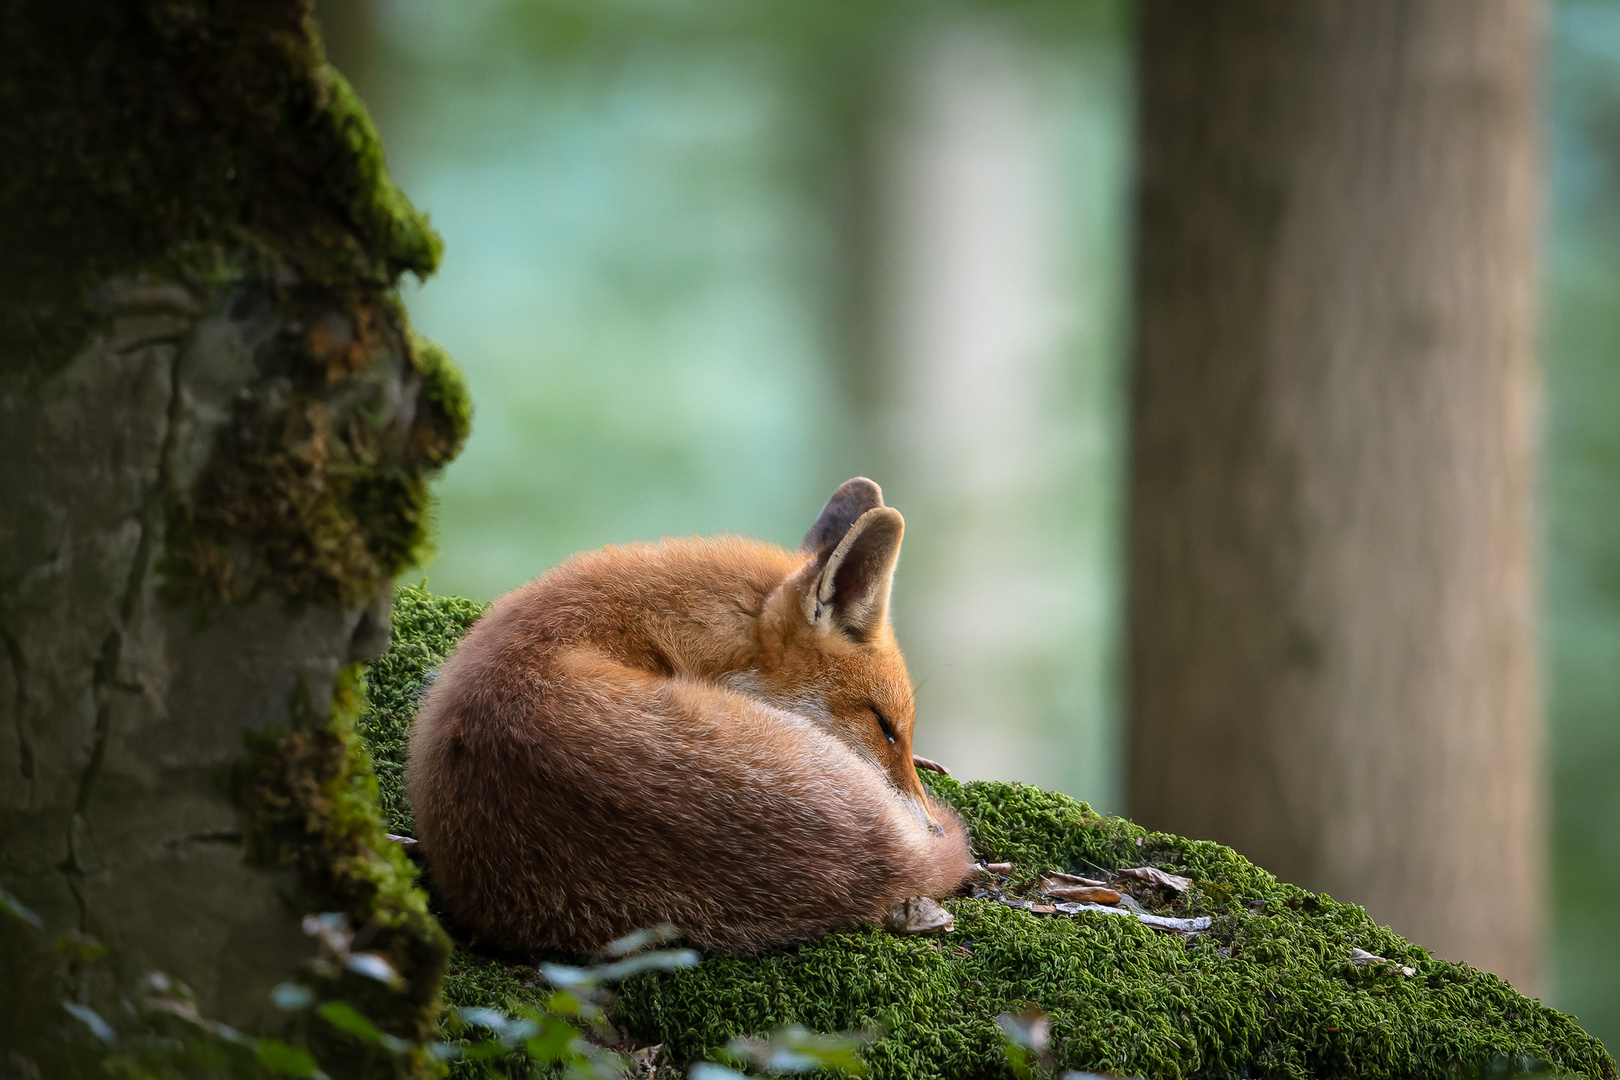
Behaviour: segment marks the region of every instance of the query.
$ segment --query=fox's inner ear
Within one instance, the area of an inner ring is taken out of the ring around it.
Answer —
[[[842,484],[829,499],[817,520],[805,537],[798,549],[801,553],[819,555],[832,549],[844,539],[857,520],[870,509],[884,506],[881,490],[876,483],[864,477],[855,477]]]
[[[903,518],[895,509],[879,506],[863,512],[829,555],[810,564],[820,568],[803,597],[804,611],[811,624],[830,630],[837,630],[860,642],[870,641],[887,619],[890,590],[904,530]]]

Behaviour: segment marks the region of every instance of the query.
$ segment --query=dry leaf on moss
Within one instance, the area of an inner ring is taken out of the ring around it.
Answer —
[[[1169,888],[1179,893],[1187,890],[1193,884],[1190,878],[1172,874],[1151,866],[1140,867],[1119,869],[1116,873],[1116,878],[1126,878],[1143,881],[1151,884]]]
[[[1105,881],[1064,873],[1054,873],[1045,875],[1045,879],[1059,885],[1074,886],[1105,887],[1109,883]]]
[[[954,925],[954,917],[933,899],[928,897],[914,897],[895,903],[885,915],[883,923],[885,930],[898,935],[919,934],[950,930]]]
[[[1122,897],[1120,892],[1100,885],[1092,884],[1073,884],[1059,881],[1054,878],[1042,878],[1038,884],[1039,891],[1047,895],[1063,899],[1105,904],[1118,904]]]
[[[1047,895],[1069,900],[1106,904],[1120,903],[1121,894],[1118,890],[1107,887],[1103,882],[1070,874],[1055,873],[1039,878],[1038,890]]]

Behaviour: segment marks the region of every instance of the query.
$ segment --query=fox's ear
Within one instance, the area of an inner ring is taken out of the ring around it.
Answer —
[[[830,550],[842,541],[859,518],[869,510],[883,506],[881,489],[876,483],[864,477],[855,477],[840,485],[829,499],[817,520],[805,537],[798,549],[801,553],[819,555]]]
[[[905,525],[899,511],[879,505],[860,514],[836,546],[808,564],[802,601],[804,614],[817,628],[839,631],[859,642],[870,641],[887,619],[890,591]]]

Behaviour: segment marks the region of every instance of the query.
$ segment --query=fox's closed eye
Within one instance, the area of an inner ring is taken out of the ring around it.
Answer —
[[[886,717],[874,705],[871,710],[878,723],[883,734],[887,741],[891,744],[895,743],[896,739],[896,734],[894,729]]]

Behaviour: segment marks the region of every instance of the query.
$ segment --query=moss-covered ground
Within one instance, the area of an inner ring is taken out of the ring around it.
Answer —
[[[1595,1080],[1615,1078],[1615,1062],[1570,1018],[1525,997],[1494,975],[1436,957],[1375,923],[1361,908],[1285,884],[1224,846],[1147,831],[1124,819],[1100,815],[1066,796],[1019,784],[958,781],[926,773],[923,780],[966,819],[980,860],[1013,863],[1010,892],[1051,870],[1087,874],[1149,864],[1194,879],[1186,893],[1137,891],[1138,899],[1160,914],[1212,916],[1210,931],[1193,936],[1155,931],[1132,917],[1099,913],[1038,915],[987,897],[948,900],[956,928],[935,937],[897,937],[871,928],[840,933],[748,958],[712,954],[694,969],[638,978],[622,988],[615,1020],[643,1043],[662,1042],[677,1062],[701,1058],[733,1037],[797,1022],[823,1032],[873,1026],[885,1032],[865,1054],[879,1080],[1008,1076],[994,1017],[1036,1005],[1052,1018],[1052,1047],[1060,1067],[1150,1077],[1467,1077],[1540,1063]],[[400,795],[406,727],[426,677],[480,612],[470,601],[404,588],[396,599],[392,646],[368,671],[371,706],[360,727],[377,757],[378,778],[393,831],[410,833],[412,821]],[[547,989],[527,964],[457,951],[444,989],[448,1004],[502,1006],[542,1000]],[[1351,965],[1352,948],[1386,958],[1388,964]]]

